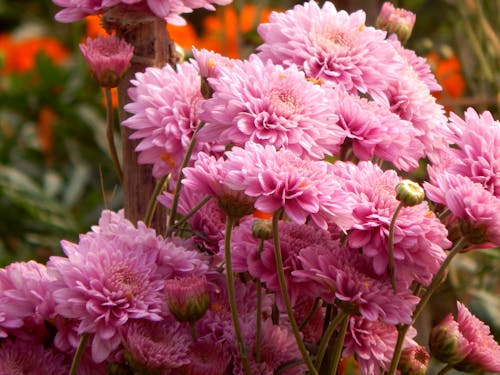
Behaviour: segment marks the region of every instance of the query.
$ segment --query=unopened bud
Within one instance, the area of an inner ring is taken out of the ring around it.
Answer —
[[[258,219],[253,222],[252,229],[252,235],[255,239],[256,238],[265,240],[270,239],[273,237],[272,226],[272,220]]]
[[[385,2],[382,7],[376,22],[376,27],[386,31],[390,34],[396,34],[401,43],[404,45],[411,35],[416,18],[415,14],[407,10],[400,8],[396,8],[389,2]]]
[[[429,366],[430,356],[429,354],[423,346],[417,346],[413,346],[403,349],[400,360],[398,366],[401,375],[425,375]]]
[[[406,206],[414,206],[419,204],[423,201],[425,197],[425,193],[423,188],[418,184],[410,180],[405,179],[400,182],[396,187],[396,199],[401,202]]]
[[[203,316],[209,307],[208,285],[205,277],[192,276],[179,279],[171,279],[165,281],[165,292],[169,310],[179,322],[195,322]]]
[[[449,314],[438,324],[432,328],[429,340],[429,347],[432,355],[441,362],[450,364],[452,365],[461,362],[471,350],[467,339],[460,332],[458,323],[454,319],[451,313]]]

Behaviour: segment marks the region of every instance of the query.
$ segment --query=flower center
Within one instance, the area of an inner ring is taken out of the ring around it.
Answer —
[[[122,291],[126,298],[131,298],[140,294],[143,289],[145,285],[145,278],[143,275],[133,272],[129,269],[125,267],[121,267],[116,269],[109,278],[109,284],[110,289],[117,292]]]
[[[289,116],[295,112],[297,105],[297,99],[295,95],[291,91],[287,90],[279,89],[272,89],[270,96],[270,103],[273,110],[279,115]]]

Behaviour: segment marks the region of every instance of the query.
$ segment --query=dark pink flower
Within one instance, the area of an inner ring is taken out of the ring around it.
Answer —
[[[216,375],[227,374],[228,368],[232,359],[231,353],[229,349],[228,344],[224,342],[207,335],[191,343],[189,355],[189,363],[181,367],[180,371],[184,375]]]
[[[133,46],[115,36],[109,36],[105,37],[99,36],[95,39],[87,38],[86,43],[79,44],[80,49],[84,57],[95,80],[103,87],[116,87],[128,69],[133,55]]]
[[[338,118],[332,110],[327,90],[307,80],[302,72],[295,67],[284,68],[269,61],[265,63],[253,54],[249,60],[234,64],[229,68],[221,68],[217,78],[208,80],[214,91],[213,97],[203,103],[203,110],[199,117],[207,123],[199,133],[201,138],[207,141],[213,141],[222,146],[228,143],[243,147],[246,142],[252,142],[264,145],[273,145],[278,149],[283,148],[292,151],[299,156],[311,159],[321,159],[326,155],[336,154],[345,134],[337,124]]]
[[[161,68],[147,68],[145,72],[137,73],[135,77],[131,82],[134,86],[128,92],[132,102],[125,105],[124,109],[133,115],[121,123],[122,125],[134,131],[129,138],[141,140],[135,150],[139,153],[138,160],[140,164],[152,164],[154,177],[159,178],[173,171],[178,171],[188,145],[199,122],[198,115],[199,102],[203,99],[200,90],[200,78],[195,66],[188,63],[181,63],[175,70],[168,64]]]

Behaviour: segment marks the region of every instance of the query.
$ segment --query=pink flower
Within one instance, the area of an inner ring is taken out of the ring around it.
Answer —
[[[362,10],[349,14],[344,11],[337,11],[334,5],[328,1],[320,8],[316,2],[309,1],[283,13],[272,12],[268,23],[262,24],[258,27],[258,31],[264,42],[259,48],[263,60],[271,59],[274,63],[286,66],[296,65],[309,77],[333,84],[343,84],[347,91],[353,94],[357,92],[375,94],[380,92],[386,87],[388,77],[397,78],[394,74],[395,65],[401,64],[394,59],[395,51],[385,39],[386,33],[365,25],[365,14]]]
[[[328,303],[337,304],[348,311],[356,311],[364,318],[371,321],[379,320],[392,324],[407,324],[411,322],[413,310],[419,300],[408,289],[400,288],[394,292],[388,277],[381,277],[373,272],[369,259],[351,249],[343,248],[332,250],[317,246],[309,246],[301,251],[298,257],[301,263],[299,270],[291,273],[295,278],[306,282],[309,287],[304,289],[322,297]],[[317,286],[310,286],[310,282],[314,282]]]
[[[87,38],[86,44],[79,44],[80,49],[86,61],[95,80],[103,87],[117,87],[121,79],[128,69],[133,55],[133,46],[115,36],[111,36],[105,37],[99,36],[95,39]]]
[[[132,11],[139,9],[149,11],[154,15],[163,19],[169,23],[179,25],[185,24],[185,20],[179,16],[182,13],[188,13],[197,8],[204,8],[210,10],[215,10],[212,4],[225,5],[229,4],[233,0],[52,0],[56,5],[65,8],[57,13],[55,17],[58,22],[73,22],[82,19],[88,15],[96,14],[100,14],[111,8],[120,4],[130,7]]]
[[[202,317],[208,309],[210,302],[208,292],[208,286],[206,278],[193,275],[182,278],[169,279],[165,281],[164,288],[167,302],[169,310],[178,322],[194,322]]]
[[[381,9],[378,17],[376,21],[376,27],[386,31],[390,34],[396,34],[401,42],[404,43],[408,40],[411,35],[416,18],[415,14],[402,8],[395,8],[391,2],[384,2]]]
[[[215,375],[228,374],[227,370],[232,358],[230,351],[227,344],[210,336],[205,336],[191,343],[189,355],[189,363],[180,368],[181,373],[187,375]]]
[[[490,241],[496,244],[500,244],[500,198],[497,198],[480,184],[472,181],[470,178],[459,175],[454,175],[447,172],[441,173],[436,173],[430,168],[431,183],[425,182],[424,186],[427,195],[430,200],[443,205],[451,211],[452,215],[448,220],[451,225],[458,220],[461,233],[472,243],[479,244],[486,241]],[[459,224],[465,222],[466,226]]]
[[[242,189],[248,196],[256,198],[255,208],[263,212],[272,213],[281,208],[291,220],[301,225],[309,218],[321,228],[326,229],[329,221],[334,222],[342,227],[351,220],[350,216],[349,195],[342,192],[339,185],[329,171],[330,163],[323,161],[317,161],[303,160],[289,150],[282,150],[278,151],[272,146],[263,146],[249,142],[244,149],[237,147],[226,153],[227,160],[225,167],[228,171],[227,178],[228,183],[236,189]]]
[[[33,374],[65,375],[69,373],[69,368],[66,360],[64,356],[54,350],[45,348],[41,343],[19,340],[7,339],[0,341],[0,374],[10,375]]]
[[[66,318],[73,318],[80,321],[78,334],[88,333],[93,334],[92,347],[92,359],[98,363],[103,362],[120,343],[119,332],[129,320],[139,319],[160,320],[163,302],[163,279],[156,263],[159,253],[160,244],[155,235],[154,230],[146,228],[142,223],[136,228],[122,217],[104,212],[101,219],[102,227],[94,228],[93,232],[81,236],[78,245],[62,241],[62,248],[68,258],[52,256],[47,265],[49,272],[59,280],[54,287],[54,298],[56,302],[56,312]],[[107,231],[113,227],[123,229],[117,232]],[[109,220],[114,221],[111,225],[104,223]]]
[[[371,259],[374,271],[379,275],[387,274],[388,260],[388,243],[390,222],[395,211],[400,202],[396,198],[396,187],[401,179],[393,170],[383,171],[377,166],[369,162],[361,162],[357,165],[346,163],[338,162],[333,165],[333,173],[337,176],[337,180],[343,181],[344,190],[353,194],[352,215],[355,221],[348,232],[347,239],[350,248],[361,249],[363,253]],[[444,249],[451,245],[447,238],[447,232],[445,227],[430,211],[427,203],[423,202],[411,207],[405,207],[400,211],[395,224],[394,245],[395,274],[399,283],[407,287],[415,280],[425,285],[429,283],[445,257]]]
[[[332,110],[327,91],[320,86],[306,80],[305,76],[294,67],[284,68],[269,61],[265,63],[254,55],[247,61],[241,62],[225,69],[221,68],[217,79],[207,79],[215,93],[212,98],[203,103],[203,110],[199,117],[207,123],[200,133],[200,138],[209,141],[215,141],[222,146],[228,143],[242,147],[248,141],[264,145],[271,145],[292,151],[302,158],[322,159],[325,155],[335,154],[345,135],[337,123],[338,118]]]
[[[166,373],[167,370],[175,369],[189,363],[189,346],[192,340],[187,330],[171,318],[161,322],[155,322],[147,320],[137,320],[130,324],[124,336],[125,356],[135,369],[139,369],[144,373]]]
[[[413,126],[411,122],[402,119],[386,106],[346,92],[341,84],[333,90],[333,99],[331,103],[335,112],[340,117],[339,124],[345,129],[346,137],[343,147],[343,153],[347,152],[346,147],[351,146],[356,157],[361,160],[368,160],[375,156],[393,163],[396,167],[407,171],[418,167],[418,159],[424,156],[423,144],[416,137],[419,133]]]
[[[154,177],[159,178],[173,171],[177,171],[179,167],[199,121],[198,116],[198,109],[199,103],[203,98],[200,92],[200,78],[195,67],[187,62],[177,65],[177,71],[167,64],[162,68],[147,68],[144,73],[137,73],[131,83],[135,86],[128,90],[132,102],[124,106],[125,110],[134,115],[122,122],[123,126],[130,128],[133,132],[129,138],[141,140],[135,149],[139,153],[138,160],[140,164],[152,164]]]
[[[52,298],[51,283],[56,280],[48,274],[45,266],[34,261],[26,262],[15,262],[0,270],[0,337],[5,337],[7,333],[5,330],[9,331],[20,328],[27,323],[32,326],[43,326],[45,320],[49,318],[54,311],[54,299]],[[34,331],[35,327],[31,327]]]
[[[468,177],[473,181],[481,184],[496,197],[500,198],[500,121],[496,121],[488,111],[478,114],[473,108],[468,108],[463,119],[453,113],[450,114],[450,120],[446,133],[449,143],[455,146],[448,149],[449,158],[442,167],[440,162],[436,167],[443,168],[453,174],[459,174]]]

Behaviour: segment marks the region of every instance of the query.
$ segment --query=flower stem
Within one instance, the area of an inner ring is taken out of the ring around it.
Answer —
[[[343,311],[344,310],[339,310],[338,314],[335,317],[329,324],[328,327],[322,336],[319,347],[318,353],[316,357],[316,366],[318,369],[321,368],[324,356],[327,350],[330,340],[338,325],[343,321],[348,319],[348,314]]]
[[[315,299],[313,305],[307,315],[302,322],[299,327],[300,330],[304,329],[306,325],[307,325],[314,315],[319,305],[320,299],[319,297]]]
[[[231,235],[234,224],[234,218],[227,216],[224,245],[226,272],[226,277],[228,292],[229,303],[235,334],[242,364],[246,375],[251,375],[251,372],[247,356],[247,350],[244,344],[239,321],[236,301],[234,281],[234,277],[232,269],[231,250]]]
[[[76,375],[78,367],[84,352],[87,341],[88,341],[89,335],[88,333],[83,333],[80,337],[79,345],[78,346],[77,350],[74,355],[70,371],[70,375]]]
[[[388,375],[394,375],[396,371],[403,347],[404,339],[409,327],[414,324],[432,295],[437,289],[443,280],[445,275],[446,270],[452,259],[463,249],[466,242],[466,237],[461,237],[456,243],[443,262],[436,274],[435,274],[431,283],[421,298],[414,311],[411,324],[403,325],[398,325],[398,337]]]
[[[207,195],[199,202],[185,215],[176,222],[172,227],[167,230],[165,237],[169,237],[172,233],[174,231],[178,228],[182,226],[190,218],[203,206],[212,198],[210,195]]]
[[[451,364],[447,364],[437,373],[435,374],[438,375],[443,375],[450,371],[453,367],[453,365]]]
[[[337,373],[337,369],[340,362],[346,333],[349,322],[349,317],[347,314],[343,317],[339,334],[336,338],[332,350],[330,369],[329,374],[334,375]]]
[[[157,198],[157,197],[160,193],[166,181],[168,176],[165,176],[158,180],[149,201],[144,219],[144,221],[145,225],[149,227],[151,225],[152,219],[158,203]]]
[[[117,175],[121,184],[123,184],[123,173],[120,164],[114,140],[114,132],[113,128],[114,122],[113,110],[111,90],[109,87],[104,88],[106,108],[106,118],[107,124],[106,135],[111,158],[113,163],[114,168]]]
[[[284,274],[283,263],[280,246],[278,228],[278,224],[281,213],[281,210],[274,212],[272,224],[274,248],[275,258],[281,294],[285,305],[290,324],[298,346],[307,367],[312,375],[318,375],[318,372],[317,372],[301,337],[300,331],[294,316]]]
[[[262,285],[260,279],[257,279],[256,284],[257,282],[257,309],[256,316],[257,314],[256,326],[255,359],[258,364],[261,359],[260,342],[262,326]],[[258,249],[258,254],[262,253],[264,245],[264,240],[259,238]]]
[[[180,196],[180,193],[182,186],[183,170],[188,164],[195,147],[196,143],[196,135],[199,130],[204,126],[204,122],[200,122],[195,130],[193,134],[189,145],[184,156],[182,163],[179,169],[179,173],[175,188],[174,194],[172,202],[172,206],[170,211],[168,224],[167,228],[167,232],[172,233],[171,229],[175,223],[175,217],[177,212],[177,208]]]
[[[392,287],[394,291],[396,290],[395,273],[394,249],[394,235],[396,220],[401,210],[404,206],[404,202],[400,202],[393,215],[390,225],[389,229],[388,248],[389,261],[388,266],[389,273]]]

